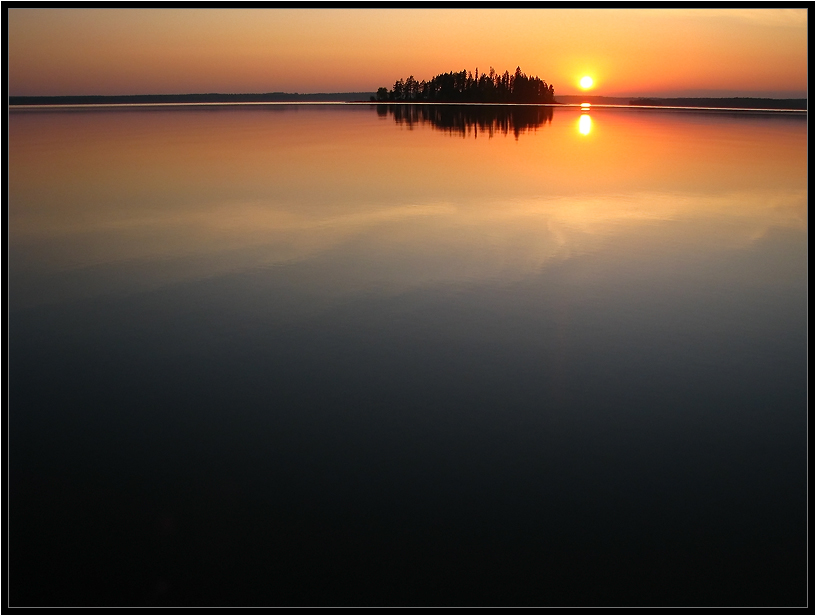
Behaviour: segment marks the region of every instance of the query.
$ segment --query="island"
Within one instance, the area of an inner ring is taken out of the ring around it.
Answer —
[[[446,102],[548,104],[554,103],[554,88],[537,76],[529,77],[518,66],[513,74],[506,72],[499,74],[491,66],[488,72],[480,74],[478,68],[473,72],[466,70],[439,74],[429,80],[417,81],[412,74],[409,78],[397,80],[391,90],[381,86],[371,100],[378,102]]]

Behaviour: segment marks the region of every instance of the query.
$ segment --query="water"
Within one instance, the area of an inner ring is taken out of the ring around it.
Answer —
[[[807,458],[807,125],[804,115],[618,109],[397,107],[363,105],[11,111],[9,123],[9,600],[11,605],[646,606],[792,606],[806,604]]]

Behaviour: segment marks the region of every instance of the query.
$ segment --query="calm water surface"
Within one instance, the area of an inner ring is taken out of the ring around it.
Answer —
[[[10,605],[651,605],[802,605],[806,602],[807,460],[807,123],[803,115],[633,110],[404,108],[366,105],[33,111],[10,113],[8,206]]]

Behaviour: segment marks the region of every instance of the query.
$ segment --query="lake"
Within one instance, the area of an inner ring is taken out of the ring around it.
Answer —
[[[9,605],[19,606],[804,606],[807,600],[808,458],[808,150],[806,114],[651,109],[347,105],[247,105],[11,110],[8,125]]]

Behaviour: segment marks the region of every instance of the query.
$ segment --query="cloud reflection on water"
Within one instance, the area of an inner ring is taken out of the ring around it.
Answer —
[[[805,124],[788,120],[606,110],[597,112],[590,141],[575,133],[576,111],[547,109],[547,130],[518,141],[508,136],[533,126],[542,112],[478,109],[473,116],[458,106],[439,113],[426,106],[401,110],[395,120],[420,129],[401,133],[365,108],[308,108],[279,113],[242,109],[213,112],[175,110],[147,112],[12,114],[9,212],[12,307],[53,300],[57,289],[47,281],[71,271],[92,280],[99,268],[139,270],[140,276],[123,276],[128,292],[244,270],[297,263],[327,255],[340,261],[361,250],[377,267],[354,276],[357,286],[375,282],[397,288],[443,280],[469,282],[526,277],[555,260],[604,251],[611,260],[626,252],[643,231],[662,237],[666,247],[696,241],[694,249],[715,252],[743,247],[775,228],[806,230]],[[464,141],[421,128],[430,125],[452,133],[492,129],[497,139]],[[60,288],[72,296],[101,292],[92,283]],[[678,229],[694,229],[696,240]]]

